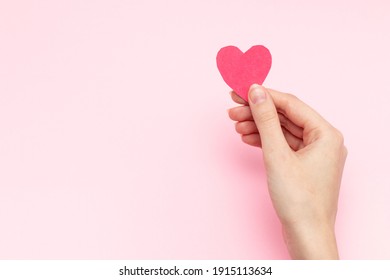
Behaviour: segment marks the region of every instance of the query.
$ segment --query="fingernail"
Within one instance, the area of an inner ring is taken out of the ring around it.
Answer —
[[[250,88],[249,94],[251,99],[252,103],[257,104],[264,102],[266,99],[266,95],[265,91],[263,87],[257,84],[253,84]]]

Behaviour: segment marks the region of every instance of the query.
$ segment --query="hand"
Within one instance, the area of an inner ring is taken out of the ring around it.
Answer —
[[[229,110],[230,119],[237,121],[235,130],[242,135],[242,142],[262,148],[267,177],[269,191],[273,205],[282,224],[284,238],[292,259],[338,259],[338,253],[334,229],[337,210],[339,191],[343,169],[347,154],[342,134],[311,108],[296,97],[290,94],[283,93],[256,85],[252,85],[249,92],[249,104],[232,91],[232,99],[236,102],[243,105]]]

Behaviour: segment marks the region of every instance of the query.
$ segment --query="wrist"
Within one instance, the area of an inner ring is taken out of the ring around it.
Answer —
[[[284,239],[292,259],[339,259],[336,238],[333,224],[323,223],[319,223],[315,224],[303,224],[283,225],[283,233]]]

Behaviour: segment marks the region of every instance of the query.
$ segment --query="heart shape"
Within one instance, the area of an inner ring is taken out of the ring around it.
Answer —
[[[267,76],[271,67],[272,59],[270,52],[265,46],[257,45],[250,48],[247,52],[243,53],[241,50],[234,46],[228,46],[220,49],[217,55],[217,67],[225,82],[241,97],[248,102],[248,92],[251,85],[255,83],[258,84],[262,84]]]

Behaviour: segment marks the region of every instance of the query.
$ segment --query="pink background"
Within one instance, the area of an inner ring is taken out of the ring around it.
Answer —
[[[313,107],[344,133],[349,153],[341,191],[337,231],[341,257],[348,259],[390,259],[390,107],[389,1],[174,1],[64,1],[2,1],[0,9],[0,259],[13,259],[286,259],[288,255],[283,243],[279,225],[268,196],[260,150],[242,144],[225,110],[234,105],[228,94],[229,90],[217,71],[215,57],[218,50],[225,45],[238,45],[243,51],[256,44],[267,45],[273,56],[273,67],[264,85],[279,90],[294,93]]]

